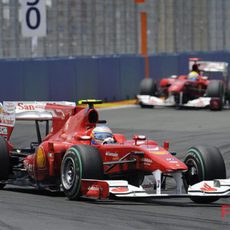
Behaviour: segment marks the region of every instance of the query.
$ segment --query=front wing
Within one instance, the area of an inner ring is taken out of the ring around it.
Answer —
[[[139,102],[139,104],[151,106],[175,106],[176,104],[173,96],[171,96],[168,98],[167,99],[155,97],[156,96],[142,95],[137,95],[137,98]],[[189,100],[188,102],[184,104],[180,104],[180,106],[186,107],[201,108],[209,107],[211,99],[210,97],[200,97],[198,98],[193,100]]]
[[[171,198],[176,197],[185,198],[197,196],[198,197],[202,197],[215,196],[221,198],[226,198],[230,197],[230,179],[217,180],[211,181],[203,181],[192,186],[190,186],[187,193],[162,193],[158,194],[151,191],[151,192],[143,188],[142,186],[138,187],[128,184],[128,182],[123,180],[104,180],[106,181],[98,180],[88,180],[84,179],[82,182],[82,187],[81,191],[83,196],[85,197],[99,199],[104,199],[109,198],[110,195],[114,195],[115,197],[126,198]]]
[[[203,181],[194,185],[189,187],[188,192],[189,195],[194,196],[219,196],[221,197],[230,196],[230,179],[215,179],[217,180],[209,181]]]
[[[175,105],[175,101],[173,96],[169,97],[168,99],[160,98],[155,96],[143,95],[137,95],[138,102],[143,105],[154,106],[173,106]]]

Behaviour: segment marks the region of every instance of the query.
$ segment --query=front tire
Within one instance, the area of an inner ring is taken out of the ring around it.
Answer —
[[[157,92],[157,86],[155,82],[154,83],[153,79],[143,79],[140,84],[140,95],[146,95],[155,96]]]
[[[104,176],[103,171],[103,164],[101,156],[99,151],[95,147],[86,145],[76,145],[68,149],[65,154],[62,161],[61,168],[61,180],[63,189],[66,196],[71,200],[78,200],[81,195],[81,179],[103,179]]]
[[[5,183],[1,181],[7,180],[9,176],[10,161],[8,148],[5,139],[1,136],[0,135],[0,189],[2,189],[5,185]]]
[[[188,149],[184,162],[188,166],[188,170],[184,175],[184,179],[185,188],[187,189],[189,185],[192,185],[204,180],[225,179],[226,177],[226,170],[224,161],[222,156],[218,148],[210,146],[195,146],[197,147],[192,147]],[[194,196],[190,199],[197,203],[210,203],[215,201],[219,199],[218,197],[202,197]]]
[[[145,109],[150,108],[154,108],[154,105],[150,105],[144,104],[141,102],[139,104],[141,108]]]
[[[223,97],[224,90],[224,86],[222,81],[218,80],[211,80],[208,85],[207,88],[207,96],[210,97],[216,97],[218,98]]]

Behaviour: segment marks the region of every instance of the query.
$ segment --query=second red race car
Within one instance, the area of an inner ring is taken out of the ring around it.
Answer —
[[[187,75],[183,75],[179,76],[174,75],[168,78],[164,78],[159,81],[159,86],[151,79],[143,79],[140,85],[140,92],[137,96],[138,101],[141,107],[146,108],[146,107],[163,106],[174,106],[178,108],[184,107],[203,108],[207,107],[213,110],[221,110],[224,106],[230,99],[230,87],[228,83],[228,63],[224,62],[201,61],[195,57],[190,60],[190,68],[191,72]],[[218,79],[213,79],[212,76],[213,74],[217,74]]]
[[[113,134],[109,128],[105,125],[106,121],[99,119],[98,111],[94,108],[94,104],[101,103],[101,101],[93,100],[86,100],[76,107],[73,103],[47,102],[4,102],[0,111],[0,188],[2,189],[9,184],[25,186],[29,185],[39,189],[45,189],[53,191],[63,191],[70,200],[76,200],[82,197],[98,199],[104,199],[112,197],[151,197],[155,198],[164,197],[189,197],[194,201],[200,203],[207,203],[215,201],[222,197],[230,197],[230,179],[226,179],[226,172],[224,160],[218,148],[207,146],[195,146],[188,149],[183,161],[179,159],[169,151],[169,144],[166,140],[161,147],[156,141],[148,139],[142,135],[136,135],[130,140],[121,134]],[[17,120],[34,120],[37,133],[37,142],[31,142],[30,147],[20,148],[11,144],[10,137]],[[168,178],[174,179],[175,189],[170,192],[166,189]],[[42,138],[39,125],[42,121],[46,122],[46,135]],[[50,131],[48,124],[51,119],[52,125]]]

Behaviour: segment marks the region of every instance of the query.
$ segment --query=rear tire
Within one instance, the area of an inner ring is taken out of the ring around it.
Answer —
[[[0,137],[0,181],[7,180],[9,176],[10,161],[8,148],[5,140],[1,135]],[[0,182],[0,189],[3,188],[5,184],[2,182]]]
[[[207,97],[210,97],[214,99],[214,101],[211,100],[210,103],[210,110],[218,111],[222,110],[224,101],[224,85],[222,81],[218,80],[211,80],[208,85],[207,90]],[[215,98],[219,99],[219,103],[218,100],[216,103]]]
[[[101,156],[99,151],[95,147],[87,145],[76,145],[68,149],[65,154],[62,161],[61,168],[61,180],[63,189],[66,196],[71,200],[78,200],[81,195],[81,179],[103,179],[104,177],[103,168],[103,164]]]
[[[222,100],[224,93],[224,86],[222,81],[218,80],[211,80],[208,85],[207,90],[207,97],[212,97],[221,98]]]
[[[204,180],[223,179],[227,178],[226,177],[226,170],[224,161],[222,156],[218,148],[209,146],[195,146],[197,147],[192,147],[188,149],[184,162],[188,166],[188,170],[184,175],[184,181],[185,189],[187,189],[189,185],[192,185]],[[218,197],[199,197],[195,196],[190,199],[197,203],[210,203],[215,201],[219,199]]]
[[[157,92],[157,86],[155,82],[151,79],[143,79],[140,84],[140,95],[146,95],[155,96]]]
[[[228,105],[230,105],[230,82],[228,82],[227,90],[226,95],[226,101],[228,101]]]

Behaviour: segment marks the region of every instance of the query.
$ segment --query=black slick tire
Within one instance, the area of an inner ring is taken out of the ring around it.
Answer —
[[[97,148],[87,145],[75,145],[68,149],[65,154],[62,161],[61,168],[61,179],[62,187],[67,198],[71,200],[78,200],[81,195],[81,179],[103,179],[104,177],[103,168],[103,164],[102,159],[100,153]]]
[[[5,183],[1,181],[7,180],[9,176],[10,161],[8,148],[5,139],[1,136],[0,135],[0,189],[2,189],[5,185]]]
[[[185,157],[184,161],[187,166],[188,166],[188,170],[184,175],[184,180],[185,188],[187,189],[189,185],[192,185],[204,180],[223,179],[227,178],[226,177],[226,170],[224,160],[218,148],[210,146],[206,146],[200,145],[201,146],[197,146],[189,148]],[[194,196],[190,199],[197,203],[210,203],[215,201],[219,199],[219,198],[214,196],[212,197],[202,197]]]

